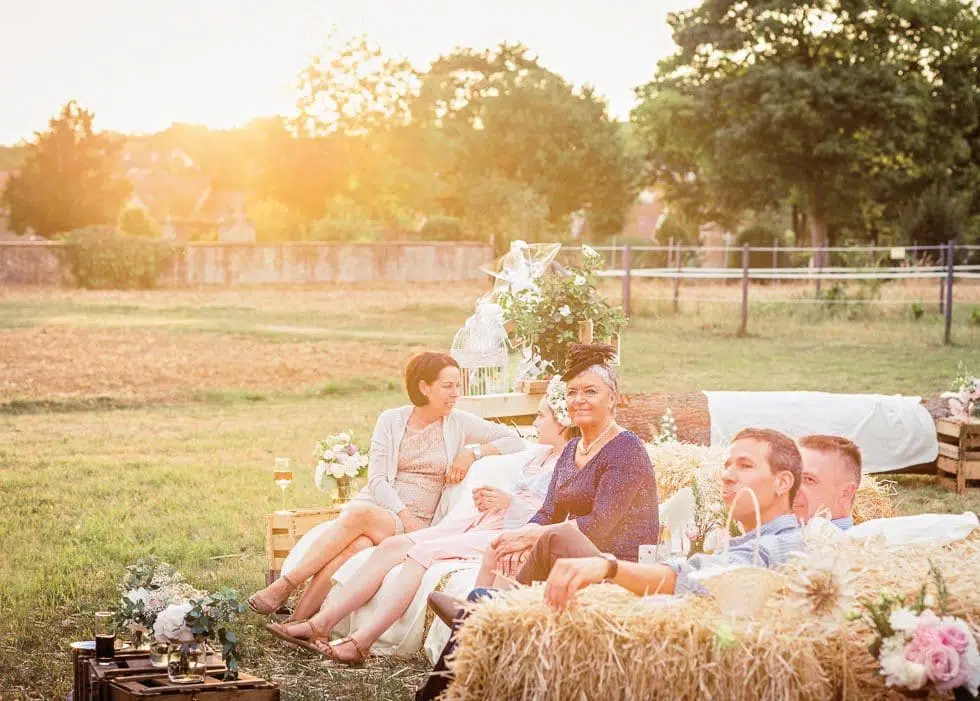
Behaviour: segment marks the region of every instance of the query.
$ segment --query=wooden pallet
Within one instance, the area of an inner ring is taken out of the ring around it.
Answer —
[[[939,454],[937,459],[938,477],[939,483],[950,488],[954,488],[958,494],[964,493],[968,486],[980,487],[980,421],[959,422],[946,418],[936,420],[937,436],[939,443]]]
[[[338,506],[275,512],[265,516],[266,537],[265,544],[267,563],[267,585],[276,580],[280,575],[283,563],[291,550],[302,536],[321,523],[337,518],[342,508]]]
[[[106,665],[99,665],[90,650],[73,650],[75,678],[74,682],[73,701],[108,701],[112,697],[110,687],[114,681],[139,677],[154,677],[166,680],[166,670],[151,665],[147,651],[117,651],[113,663]],[[207,661],[207,667],[210,673],[220,676],[225,669],[219,654],[213,654]]]
[[[192,699],[196,701],[280,701],[280,692],[276,684],[245,673],[239,673],[239,678],[234,681],[223,681],[220,672],[212,673],[208,672],[203,683],[174,684],[169,681],[166,674],[147,674],[118,678],[109,683],[107,701],[139,701],[147,699],[156,699],[160,701],[167,701],[179,699]]]

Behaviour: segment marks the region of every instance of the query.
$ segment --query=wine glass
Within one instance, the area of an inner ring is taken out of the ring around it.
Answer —
[[[276,457],[274,463],[274,481],[279,486],[282,491],[282,511],[286,510],[285,490],[293,480],[293,473],[290,466],[290,462],[289,458],[283,457]]]

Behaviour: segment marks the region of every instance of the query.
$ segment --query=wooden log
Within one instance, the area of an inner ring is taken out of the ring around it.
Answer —
[[[646,442],[650,440],[660,433],[660,420],[668,407],[672,411],[677,427],[677,436],[680,441],[703,445],[710,445],[710,420],[706,395],[701,392],[682,392],[678,393],[635,393],[625,395],[622,404],[617,410],[617,420],[619,424],[635,433]]]

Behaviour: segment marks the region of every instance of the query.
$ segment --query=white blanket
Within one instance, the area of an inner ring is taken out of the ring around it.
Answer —
[[[938,444],[934,422],[918,397],[810,392],[706,392],[711,428],[711,445],[728,445],[739,430],[748,427],[774,428],[795,437],[811,434],[827,434],[844,436],[854,441],[861,448],[864,472],[869,473],[900,469],[931,462],[937,458]]]
[[[426,623],[432,621],[432,614],[427,615],[427,596],[438,587],[448,593],[465,597],[475,581],[480,563],[455,560],[435,562],[426,573],[418,592],[404,615],[382,635],[372,648],[375,653],[386,655],[413,655],[421,649],[426,631]],[[473,464],[462,482],[446,489],[449,506],[448,518],[457,518],[478,513],[472,498],[472,490],[478,486],[488,485],[507,490],[515,483],[525,464],[545,450],[544,446],[534,445],[529,450],[510,455],[485,457]],[[334,633],[346,635],[361,625],[376,612],[379,603],[385,599],[401,569],[400,564],[389,572],[374,598],[335,627]],[[324,523],[315,527],[301,538],[284,561],[282,572],[287,575],[296,565],[329,523]],[[352,578],[374,549],[370,547],[351,558],[334,575],[334,589],[341,587]],[[439,650],[448,638],[448,628],[435,619],[434,629],[441,628],[442,641]]]

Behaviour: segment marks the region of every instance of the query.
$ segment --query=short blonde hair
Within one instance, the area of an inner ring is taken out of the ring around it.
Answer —
[[[846,473],[853,481],[855,485],[860,485],[862,477],[862,458],[860,449],[853,441],[841,436],[818,434],[812,434],[800,438],[798,442],[800,447],[824,453],[831,453],[837,456],[842,460]]]

